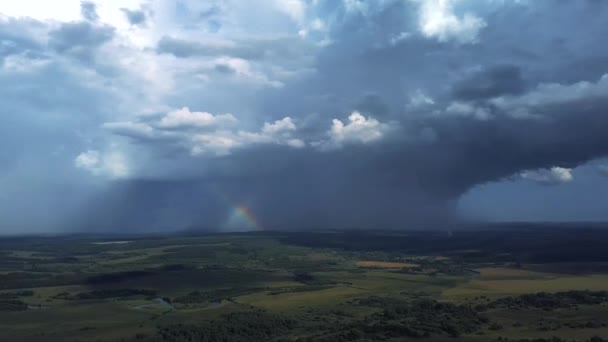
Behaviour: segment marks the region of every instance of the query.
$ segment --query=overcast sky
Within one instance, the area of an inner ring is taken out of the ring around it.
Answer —
[[[134,0],[19,0],[0,3],[0,232],[124,231],[139,232],[195,227],[219,231],[261,229],[442,227],[459,218],[495,220],[608,220],[608,43],[608,1],[598,0]]]

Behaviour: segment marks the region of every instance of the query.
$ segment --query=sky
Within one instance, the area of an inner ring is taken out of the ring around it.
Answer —
[[[136,232],[188,229],[219,231],[286,229],[409,229],[447,226],[458,220],[521,221],[608,221],[608,43],[608,1],[598,0],[217,0],[19,0],[0,3],[0,233],[93,231]]]

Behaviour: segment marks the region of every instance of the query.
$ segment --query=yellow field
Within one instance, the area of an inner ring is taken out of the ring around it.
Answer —
[[[464,299],[482,295],[496,297],[538,292],[556,292],[574,290],[604,290],[608,289],[608,275],[584,275],[580,276],[545,273],[515,269],[503,268],[486,268],[480,270],[480,276],[468,282],[456,287],[444,290],[442,296],[447,299]]]
[[[372,261],[360,261],[355,263],[356,267],[367,268],[374,268],[391,269],[395,269],[412,268],[417,267],[420,265],[409,263],[394,262]]]

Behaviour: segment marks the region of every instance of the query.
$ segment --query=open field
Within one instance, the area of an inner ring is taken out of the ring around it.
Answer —
[[[357,261],[355,265],[362,268],[370,268],[391,269],[395,269],[412,268],[417,267],[420,265],[409,263],[395,262],[373,261]]]
[[[572,290],[579,290],[602,291],[608,289],[608,275],[572,276],[554,276],[547,274],[545,278],[537,279],[539,278],[524,279],[524,278],[488,280],[480,279],[475,279],[465,284],[460,285],[457,287],[448,289],[443,292],[443,296],[448,298],[459,297],[472,297],[482,295],[494,297],[540,292],[556,292]]]
[[[532,244],[516,249],[513,240],[522,243],[521,231],[514,237],[493,232],[447,236],[430,233],[364,233],[319,232],[315,233],[274,233],[140,237],[37,237],[0,239],[0,341],[368,341],[372,340],[405,341],[413,340],[450,341],[458,335],[460,341],[495,341],[499,336],[512,339],[559,337],[584,342],[595,336],[606,337],[608,333],[608,271],[604,273],[608,252],[587,254],[586,260],[572,250],[556,263],[538,260],[556,258],[547,248],[567,240],[571,246],[576,236],[558,232],[553,240],[545,239],[541,249]],[[545,233],[528,232],[530,241]],[[601,242],[605,232],[599,231],[595,241]],[[596,247],[586,244],[582,255]]]

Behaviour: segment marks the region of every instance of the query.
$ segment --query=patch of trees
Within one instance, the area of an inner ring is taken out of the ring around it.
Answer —
[[[477,331],[484,325],[488,323],[488,319],[468,305],[458,305],[450,303],[443,303],[428,299],[424,299],[408,303],[395,304],[385,309],[382,314],[375,315],[383,321],[399,321],[400,325],[406,327],[406,330],[412,330],[411,334],[405,336],[414,337],[428,336],[434,334],[443,334],[455,337],[465,333],[472,333]]]
[[[328,289],[333,288],[333,286],[317,285],[311,285],[309,286],[303,286],[295,287],[283,288],[272,291],[267,294],[274,296],[289,293],[294,293],[309,292],[320,291]]]
[[[48,261],[50,261],[50,263],[63,263],[72,264],[79,263],[80,261],[80,259],[76,257],[72,256],[60,256],[62,257],[57,257]]]
[[[601,322],[596,320],[590,320],[588,321],[568,322],[564,323],[564,326],[573,329],[593,329],[607,327],[607,325],[605,322]]]
[[[260,291],[264,291],[264,288],[234,288],[232,289],[217,289],[205,291],[193,291],[183,296],[177,297],[172,300],[173,303],[184,304],[199,304],[206,303],[212,301],[230,300],[234,297]]]
[[[503,342],[604,342],[608,341],[598,336],[595,336],[591,338],[586,340],[568,340],[557,337],[547,338],[525,339],[510,339],[506,337],[498,337],[496,341]]]
[[[169,257],[173,259],[180,258],[186,259],[188,260],[204,258],[205,259],[214,259],[216,256],[217,250],[213,248],[202,248],[199,246],[183,246],[181,247],[173,247],[165,249],[163,257]]]
[[[46,274],[36,273],[13,272],[0,275],[0,290],[31,288],[70,285],[81,283],[83,279],[80,275],[70,274],[50,275]]]
[[[605,327],[608,325],[606,323],[595,320],[591,320],[585,321],[585,320],[566,322],[561,322],[557,320],[543,318],[537,322],[537,330],[542,331],[554,331],[565,328],[564,327],[572,329],[595,329]]]
[[[534,308],[546,310],[550,310],[574,307],[578,305],[597,305],[608,302],[608,291],[566,291],[568,292],[549,293],[543,292],[532,294],[526,294],[516,297],[510,297],[502,298],[487,304],[481,304],[476,307],[480,312],[488,309],[501,308],[512,309],[516,310]]]
[[[34,291],[30,290],[19,290],[21,291],[10,292],[0,293],[0,300],[4,300],[17,299],[21,297],[30,297],[34,296]]]
[[[154,273],[150,271],[138,270],[136,271],[132,271],[120,272],[101,274],[95,275],[87,278],[86,282],[90,284],[103,284],[119,282],[135,278],[139,278],[149,276]]]
[[[195,270],[198,268],[192,264],[180,263],[176,263],[174,264],[168,264],[157,267],[146,268],[139,270],[96,274],[89,276],[85,279],[85,283],[95,285],[121,282],[136,279],[157,275],[162,275],[171,272],[183,272]]]
[[[293,277],[294,281],[299,282],[306,284],[311,283],[316,280],[315,279],[314,276],[309,273],[305,272],[294,272],[294,273]]]
[[[160,268],[163,271],[170,272],[179,271],[183,271],[196,269],[193,265],[179,264],[167,264],[169,265],[165,265]]]
[[[328,279],[324,279],[315,277],[311,273],[302,271],[295,271],[293,274],[293,280],[300,283],[311,286],[322,286],[335,285],[340,284],[334,280]],[[353,285],[350,283],[341,283],[347,285]]]
[[[608,237],[608,230],[579,227],[562,228],[551,225],[521,225],[497,227],[483,231],[486,227],[468,227],[477,229],[455,231],[451,235],[434,232],[408,232],[408,234],[390,234],[380,231],[334,232],[297,232],[284,234],[279,238],[282,243],[315,248],[334,248],[350,251],[375,251],[398,252],[412,254],[451,254],[453,257],[471,262],[519,262],[542,263],[567,262],[597,262],[608,261],[608,252],[604,242]],[[475,253],[461,253],[475,250]]]
[[[280,316],[260,311],[255,312],[233,313],[211,321],[206,321],[199,324],[178,324],[161,327],[158,330],[158,334],[163,341],[173,342],[182,341],[221,342],[265,342],[288,332],[296,326],[296,321]]]
[[[371,297],[367,299],[360,299],[357,304],[375,307],[385,307],[382,311],[371,315],[361,320],[353,321],[340,325],[335,324],[318,334],[304,338],[299,339],[300,342],[327,341],[338,342],[342,341],[375,340],[387,340],[401,338],[418,338],[438,336],[444,336],[457,337],[463,334],[468,334],[477,332],[490,323],[488,319],[470,306],[447,303],[443,303],[428,299],[418,300],[411,302],[397,302],[379,297]]]
[[[96,300],[114,298],[122,298],[138,296],[152,297],[156,297],[158,293],[154,290],[146,289],[132,289],[129,288],[125,289],[115,289],[97,290],[89,292],[79,293],[76,295],[65,299],[84,300]]]
[[[25,303],[19,300],[4,300],[0,301],[0,311],[24,311],[28,309],[28,305]]]

